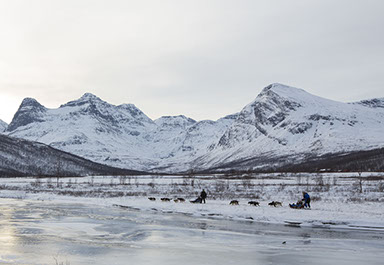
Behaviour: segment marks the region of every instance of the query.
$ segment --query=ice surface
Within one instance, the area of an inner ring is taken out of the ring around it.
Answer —
[[[289,226],[257,223],[248,221],[220,220],[204,217],[192,217],[180,214],[161,214],[89,204],[3,199],[0,199],[0,263],[5,264],[126,264],[156,264],[160,265],[193,264],[352,264],[381,264],[383,257],[382,250],[384,246],[383,233],[351,230],[333,230],[321,228],[300,228]]]

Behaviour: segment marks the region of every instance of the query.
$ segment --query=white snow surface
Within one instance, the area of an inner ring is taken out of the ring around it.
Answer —
[[[63,105],[57,109],[47,109],[32,99],[25,99],[6,132],[8,135],[48,144],[56,148],[99,162],[114,166],[140,170],[179,172],[194,169],[206,169],[235,161],[261,157],[270,158],[290,155],[299,158],[305,154],[320,155],[328,153],[367,150],[384,146],[384,99],[375,99],[351,104],[333,101],[312,95],[300,89],[279,84],[273,84],[263,89],[255,100],[243,108],[239,113],[227,116],[216,121],[196,121],[184,116],[166,116],[153,121],[132,104],[112,105],[89,93],[79,99]]]
[[[0,121],[0,133],[4,132],[6,129],[8,125],[7,123],[1,120]]]
[[[113,207],[122,206],[132,210],[159,212],[167,214],[185,214],[193,216],[226,219],[247,220],[256,222],[275,223],[315,227],[384,230],[384,184],[383,173],[362,173],[363,183],[363,193],[356,192],[357,173],[291,174],[263,174],[247,179],[240,177],[233,177],[226,179],[221,176],[210,176],[194,178],[161,176],[143,176],[126,178],[109,176],[60,179],[57,187],[56,178],[49,179],[27,178],[12,178],[0,179],[0,198],[12,198],[103,205]],[[288,204],[301,199],[303,190],[307,191],[312,197],[311,210],[301,210],[289,208]],[[188,202],[198,196],[203,187],[208,192],[207,204],[193,204]],[[283,207],[272,207],[267,204],[273,200],[283,202]],[[260,202],[260,207],[247,205],[250,200]],[[172,200],[179,197],[187,199],[184,203],[177,203]],[[228,205],[230,201],[235,199],[239,201],[239,206]],[[161,202],[162,197],[169,197],[171,202]],[[155,197],[157,201],[151,201],[146,197]]]

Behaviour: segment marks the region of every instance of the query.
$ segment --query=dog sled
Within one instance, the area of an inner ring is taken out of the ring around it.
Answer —
[[[189,202],[193,203],[202,203],[202,199],[203,198],[199,197],[196,199]]]

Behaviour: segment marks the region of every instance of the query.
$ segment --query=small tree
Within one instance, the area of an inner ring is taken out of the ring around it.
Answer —
[[[57,170],[56,174],[57,180],[57,187],[59,187],[59,180],[61,172],[61,166],[62,168],[61,162],[61,158],[59,155],[57,162],[56,168]]]
[[[362,171],[360,171],[362,170],[358,171],[358,175],[359,175],[358,179],[359,193],[363,193],[363,184]]]

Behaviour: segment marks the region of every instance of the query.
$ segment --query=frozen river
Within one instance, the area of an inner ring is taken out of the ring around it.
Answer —
[[[289,226],[242,221],[221,220],[209,218],[199,218],[181,214],[166,214],[146,212],[130,209],[83,204],[76,204],[0,199],[0,264],[94,264],[133,264],[137,265],[144,264],[184,265],[193,264],[320,264],[383,264],[384,231],[356,230],[339,229],[335,230],[321,228]]]

